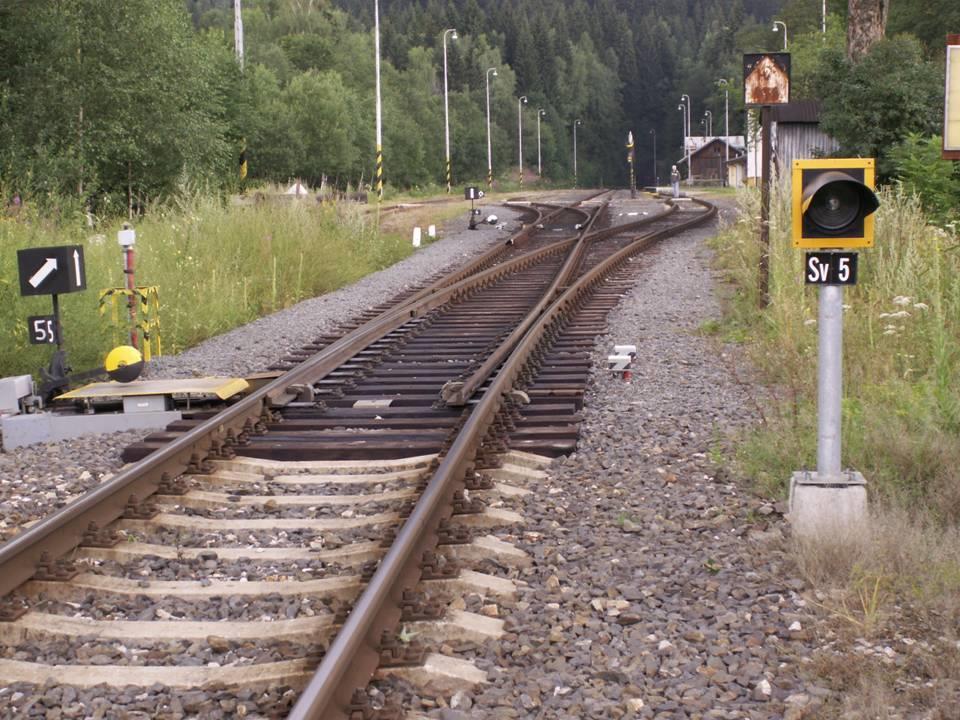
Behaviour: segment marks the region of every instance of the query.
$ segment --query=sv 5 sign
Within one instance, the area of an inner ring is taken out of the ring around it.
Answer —
[[[857,263],[858,255],[854,252],[807,252],[805,264],[805,284],[820,285],[855,285],[857,280]]]
[[[29,340],[31,344],[57,344],[56,323],[55,315],[45,315],[43,316],[32,316],[28,317],[28,324]]]

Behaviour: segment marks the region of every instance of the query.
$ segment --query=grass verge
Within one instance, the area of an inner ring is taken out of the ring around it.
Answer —
[[[198,195],[152,211],[136,224],[136,277],[138,285],[157,285],[160,289],[161,334],[164,354],[176,353],[209,337],[308,298],[331,291],[392,264],[413,252],[408,232],[380,229],[376,215],[351,202],[321,206],[310,201],[227,205],[214,198]],[[17,278],[16,249],[69,244],[84,245],[88,290],[61,297],[65,341],[72,366],[81,370],[99,365],[107,351],[126,336],[111,326],[109,311],[103,318],[98,311],[98,291],[123,284],[122,256],[115,238],[120,222],[106,222],[92,231],[81,214],[51,219],[35,214],[28,205],[14,218],[0,216],[0,324],[6,331],[7,342],[0,344],[0,376],[34,372],[48,362],[52,349],[27,343],[26,317],[51,312],[48,297],[21,298]]]
[[[873,519],[869,531],[833,543],[793,542],[795,564],[816,589],[813,606],[822,618],[822,648],[809,666],[813,674],[839,692],[845,700],[824,710],[848,718],[904,717],[919,711],[925,717],[960,717],[960,475],[960,241],[954,229],[930,226],[917,199],[895,188],[881,191],[875,247],[861,251],[859,285],[845,289],[843,434],[843,465],[859,469],[867,478]],[[745,344],[770,394],[759,400],[764,421],[739,441],[734,462],[764,495],[783,497],[791,471],[816,466],[817,292],[803,285],[803,253],[790,246],[789,187],[779,186],[772,194],[770,306],[757,310],[758,223],[759,200],[755,191],[739,193],[740,218],[722,230],[714,241],[717,262],[731,286],[724,319],[701,329]]]

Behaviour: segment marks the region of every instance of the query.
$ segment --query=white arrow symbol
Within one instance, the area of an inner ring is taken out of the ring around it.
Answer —
[[[81,281],[81,269],[80,265],[79,252],[75,248],[73,255],[75,274],[76,279],[75,284],[80,287]]]
[[[29,284],[35,288],[37,288],[54,272],[58,269],[58,263],[56,258],[46,258],[45,262],[29,279]]]

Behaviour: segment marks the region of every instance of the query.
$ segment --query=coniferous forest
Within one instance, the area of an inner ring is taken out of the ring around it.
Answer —
[[[713,135],[724,134],[724,79],[728,80],[730,134],[743,134],[741,83],[742,53],[782,48],[783,33],[770,30],[774,19],[787,23],[794,70],[794,97],[823,99],[825,122],[850,151],[883,155],[907,137],[936,135],[942,118],[944,32],[960,30],[960,6],[952,0],[892,0],[886,36],[866,72],[844,58],[846,0],[828,0],[827,34],[820,34],[821,0],[470,0],[382,0],[381,10],[384,174],[388,187],[428,187],[444,180],[443,35],[454,27],[458,37],[447,34],[450,127],[454,184],[483,180],[486,175],[486,80],[489,68],[494,173],[500,181],[516,180],[518,113],[522,112],[525,167],[536,173],[538,110],[544,178],[569,184],[573,175],[573,125],[577,121],[580,185],[624,184],[624,144],[629,130],[636,136],[638,181],[652,183],[655,169],[662,180],[680,156],[683,131],[677,105],[683,93],[692,97],[692,135],[704,134],[705,112],[712,112]],[[242,71],[234,54],[234,0],[0,0],[0,185],[7,195],[74,198],[95,210],[168,195],[185,186],[231,191],[237,189],[239,153],[245,148],[250,183],[300,178],[315,186],[323,177],[340,188],[370,182],[375,159],[373,0],[242,0],[245,54]]]

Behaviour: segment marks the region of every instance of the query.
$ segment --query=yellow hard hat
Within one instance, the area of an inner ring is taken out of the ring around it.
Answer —
[[[107,373],[113,380],[124,383],[131,382],[139,376],[143,368],[143,359],[141,353],[134,347],[127,345],[123,345],[115,348],[109,352],[105,359],[104,366]]]

